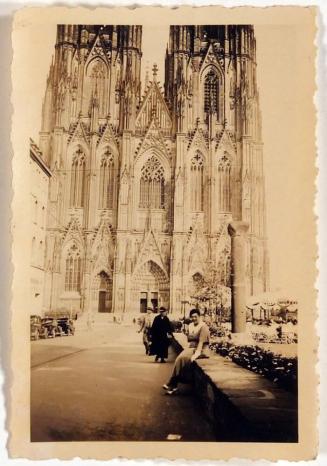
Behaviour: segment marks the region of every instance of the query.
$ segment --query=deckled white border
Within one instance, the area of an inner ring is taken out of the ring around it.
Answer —
[[[196,5],[251,6],[296,5],[308,6],[318,5],[320,9],[319,22],[320,33],[318,39],[318,68],[317,83],[319,87],[316,99],[319,115],[317,133],[319,174],[318,179],[318,194],[316,204],[316,212],[319,217],[318,226],[319,256],[318,265],[320,272],[317,283],[320,290],[319,299],[319,306],[321,313],[318,323],[318,327],[321,339],[320,348],[320,370],[321,374],[320,401],[321,416],[319,421],[320,435],[320,454],[317,460],[299,464],[308,465],[327,465],[327,350],[327,261],[326,257],[327,247],[326,225],[327,209],[327,113],[326,105],[327,95],[327,0],[280,1],[276,2],[260,0],[199,1],[193,2],[172,0],[160,1],[142,0],[137,4],[148,5]],[[9,363],[8,346],[9,341],[8,332],[9,317],[8,312],[10,296],[9,291],[11,268],[9,261],[10,237],[8,228],[10,216],[9,205],[11,197],[10,176],[10,104],[9,100],[10,92],[10,72],[9,67],[11,59],[10,28],[11,16],[15,10],[25,5],[33,6],[54,5],[50,0],[40,0],[36,2],[29,2],[22,0],[10,3],[0,0],[0,28],[1,34],[0,59],[0,100],[2,109],[0,131],[0,157],[0,200],[2,208],[0,212],[1,225],[0,258],[1,275],[0,284],[0,330],[2,365],[8,372]],[[26,465],[32,462],[28,460],[8,460],[6,449],[6,444],[8,435],[4,427],[6,420],[4,405],[4,397],[1,390],[0,395],[0,465]],[[81,3],[68,0],[62,3],[68,6],[106,6],[113,5],[120,6],[135,5],[132,1],[125,0],[108,2],[104,1],[85,0]],[[265,461],[230,460],[229,462],[219,461],[215,463],[220,465],[229,464],[230,466],[267,465],[272,463]],[[81,460],[75,459],[68,464],[98,465],[102,463],[94,460]],[[137,465],[142,461],[111,460],[111,465]],[[165,465],[171,462],[167,460],[152,461],[148,460],[141,463],[147,465],[160,464]],[[38,463],[48,465],[60,464],[58,460],[49,460]],[[0,383],[3,388],[4,381],[3,372],[0,372]],[[277,464],[281,466],[291,464],[286,461],[281,461]],[[187,463],[182,461],[177,461],[178,466]],[[187,464],[198,464],[198,462],[188,462]],[[60,463],[69,463],[63,460]],[[202,465],[210,462],[201,462]]]

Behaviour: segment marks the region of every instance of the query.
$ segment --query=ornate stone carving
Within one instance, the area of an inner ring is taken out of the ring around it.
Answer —
[[[68,138],[68,143],[70,144],[75,142],[84,141],[88,147],[90,141],[90,137],[86,127],[85,127],[84,123],[80,120],[79,119],[75,125],[74,125],[70,131],[70,134]]]
[[[162,255],[158,246],[158,243],[152,230],[150,230],[146,235],[141,246],[139,254],[137,260],[135,268],[136,270],[142,264],[151,260],[156,262],[167,275],[166,267],[163,260]]]
[[[82,229],[79,222],[78,217],[73,216],[66,229],[63,234],[62,241],[63,239],[63,248],[68,242],[73,241],[79,244],[79,245],[84,251],[85,247],[85,243]]]

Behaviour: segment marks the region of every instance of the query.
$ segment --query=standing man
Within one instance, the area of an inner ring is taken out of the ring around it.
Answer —
[[[147,310],[147,314],[143,317],[139,331],[140,334],[143,330],[143,343],[145,347],[146,355],[150,355],[151,337],[151,329],[153,321],[153,312],[152,308],[148,307]]]
[[[155,362],[159,362],[159,358],[161,363],[165,363],[168,356],[168,349],[172,335],[172,327],[169,319],[167,316],[168,312],[166,308],[160,306],[159,310],[159,314],[154,319],[151,330],[152,343],[151,350],[151,354],[156,356],[155,358]]]

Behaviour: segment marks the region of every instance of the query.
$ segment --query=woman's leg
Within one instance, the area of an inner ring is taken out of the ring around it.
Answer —
[[[171,377],[167,385],[170,387],[176,387],[181,378],[181,377],[185,371],[190,366],[191,362],[191,357],[193,354],[194,350],[192,348],[188,348],[184,350],[177,356],[177,357],[175,361],[173,370],[171,376]]]
[[[143,343],[145,348],[146,356],[149,352],[149,347],[148,340],[146,332],[144,332],[143,335]]]

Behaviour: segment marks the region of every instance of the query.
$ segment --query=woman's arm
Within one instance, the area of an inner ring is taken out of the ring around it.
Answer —
[[[202,351],[203,345],[207,340],[208,342],[209,335],[209,331],[208,327],[204,324],[201,329],[199,335],[199,339],[197,347],[194,353],[191,357],[191,361],[193,362],[195,360],[200,356]]]
[[[139,329],[138,333],[142,333],[140,332],[144,329],[145,325],[145,320],[146,319],[142,320],[141,325]]]
[[[198,343],[197,347],[194,353],[191,357],[191,360],[192,362],[196,360],[201,354],[202,349],[203,345],[203,341],[201,341],[201,338]]]

